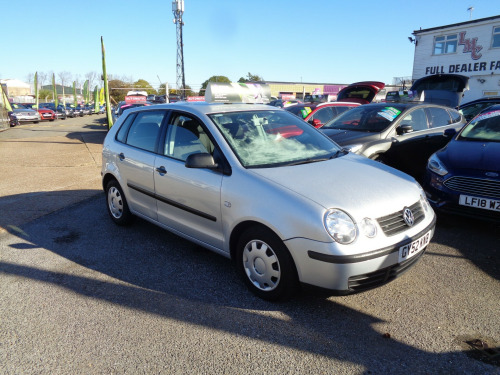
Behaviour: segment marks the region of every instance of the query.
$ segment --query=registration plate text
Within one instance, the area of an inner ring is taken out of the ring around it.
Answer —
[[[459,202],[460,205],[479,208],[493,211],[500,212],[500,200],[497,200],[485,198],[481,198],[470,196],[464,195],[460,195]]]
[[[399,258],[398,262],[400,263],[414,256],[424,249],[430,242],[431,238],[432,231],[429,231],[421,237],[415,240],[410,243],[399,248]]]

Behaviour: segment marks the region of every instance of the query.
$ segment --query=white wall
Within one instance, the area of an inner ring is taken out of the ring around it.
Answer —
[[[500,27],[500,17],[493,20],[485,20],[484,22],[470,23],[464,25],[451,27],[444,27],[434,30],[419,32],[414,32],[417,43],[415,49],[413,72],[413,80],[432,74],[450,73],[464,75],[470,77],[469,82],[470,90],[466,92],[463,101],[464,102],[488,95],[500,95],[500,48],[491,48],[493,27]],[[458,45],[456,52],[451,54],[433,55],[434,37],[453,34],[457,34],[460,40],[460,32],[465,32],[464,41],[468,41],[472,51],[467,51],[466,45]]]

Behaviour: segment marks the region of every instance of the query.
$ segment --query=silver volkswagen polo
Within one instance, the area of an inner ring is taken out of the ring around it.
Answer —
[[[109,215],[117,225],[129,224],[135,215],[215,252],[231,258],[248,288],[259,297],[269,300],[288,299],[302,283],[328,289],[338,294],[347,294],[376,287],[392,280],[410,268],[423,254],[433,235],[435,224],[435,216],[418,184],[410,176],[382,164],[346,151],[307,123],[290,113],[267,105],[246,104],[180,103],[134,108],[122,116],[110,130],[103,145],[102,179]]]

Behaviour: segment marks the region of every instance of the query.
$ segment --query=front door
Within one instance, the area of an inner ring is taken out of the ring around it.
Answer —
[[[207,169],[187,168],[184,163],[189,155],[195,153],[209,153],[213,155],[214,146],[201,122],[188,114],[174,113],[170,118],[166,133],[164,144],[160,145],[159,154],[156,158],[154,175],[158,212],[158,221],[172,229],[188,236],[193,237],[215,248],[222,249],[223,243],[221,209],[221,186],[223,177],[222,173]]]

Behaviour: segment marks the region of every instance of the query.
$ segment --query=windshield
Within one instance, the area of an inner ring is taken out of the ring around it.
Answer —
[[[477,116],[469,123],[465,126],[460,135],[459,140],[466,140],[489,141],[500,142],[500,109],[488,111]]]
[[[368,105],[362,105],[345,112],[324,125],[321,129],[336,129],[369,132],[379,132],[385,129],[402,113],[404,106],[382,106],[378,105],[374,106]]]
[[[29,109],[23,105],[16,103],[10,103],[12,108],[15,109]]]
[[[282,110],[257,110],[251,111],[215,114],[209,116],[224,136],[243,166],[250,168],[255,167],[268,167],[286,165],[292,165],[327,160],[341,154],[341,148],[328,138],[324,136],[314,128],[294,115]]]

